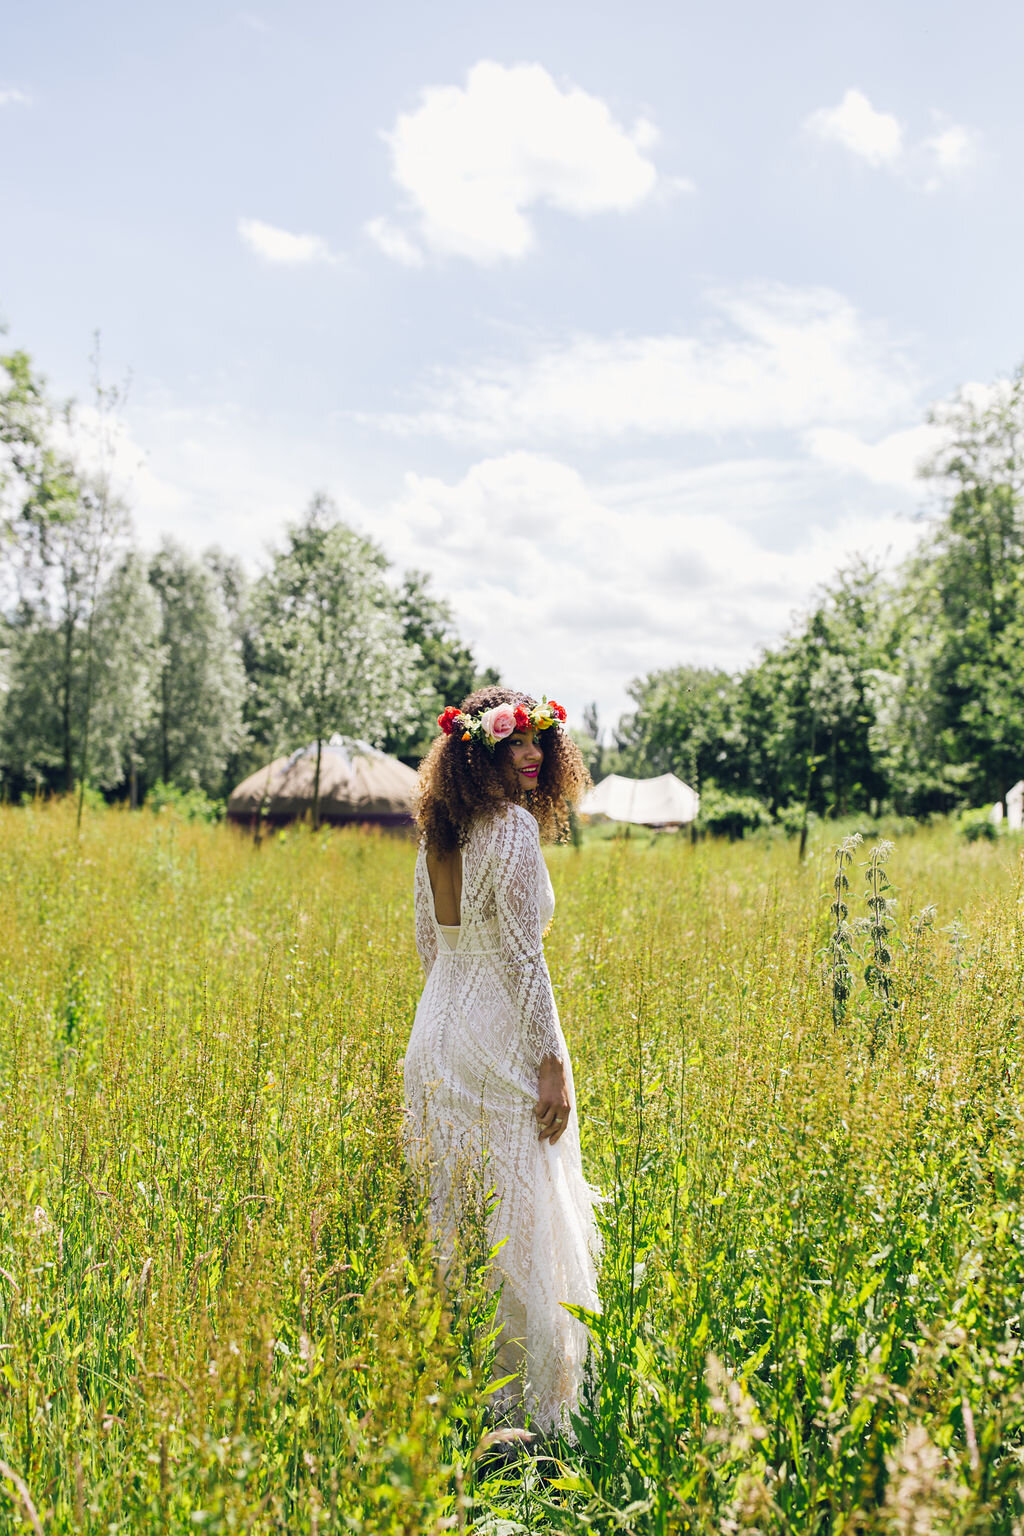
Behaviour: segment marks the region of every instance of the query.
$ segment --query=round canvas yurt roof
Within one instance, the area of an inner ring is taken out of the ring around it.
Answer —
[[[319,813],[321,821],[334,823],[356,821],[399,825],[411,822],[417,776],[411,768],[366,742],[336,735],[321,744],[320,795]],[[228,799],[227,813],[234,820],[250,821],[262,813],[266,820],[279,823],[297,819],[312,812],[317,748],[316,742],[257,770],[236,787]]]

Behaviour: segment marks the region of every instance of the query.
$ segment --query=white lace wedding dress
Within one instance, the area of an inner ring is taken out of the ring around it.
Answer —
[[[567,1410],[575,1408],[587,1351],[587,1330],[562,1307],[564,1301],[597,1309],[596,1272],[599,1244],[593,1209],[596,1196],[583,1177],[571,1068],[542,948],[542,935],[554,911],[554,898],[533,815],[513,803],[505,814],[477,822],[463,850],[461,925],[446,931],[438,923],[422,844],[415,871],[416,943],[427,976],[406,1054],[404,1071],[410,1155],[429,1171],[433,1232],[444,1263],[469,1200],[495,1190],[487,1231],[502,1286],[498,1315],[502,1328],[499,1372],[520,1371],[520,1380],[498,1403],[514,1418],[526,1413],[541,1432],[568,1427]],[[574,1111],[557,1145],[539,1139],[535,1115],[540,1061],[549,1052],[563,1061]]]

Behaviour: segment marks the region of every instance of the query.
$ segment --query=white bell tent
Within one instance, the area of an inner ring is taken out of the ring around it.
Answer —
[[[603,816],[611,820],[647,826],[679,825],[692,822],[698,815],[700,797],[694,790],[671,772],[651,779],[632,779],[612,773],[602,780],[584,797],[579,808],[582,814]]]

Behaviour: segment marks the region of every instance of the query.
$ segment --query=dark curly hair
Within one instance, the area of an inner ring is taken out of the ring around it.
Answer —
[[[465,845],[472,823],[479,817],[499,814],[510,801],[525,805],[537,819],[543,837],[562,838],[568,831],[569,813],[591,782],[579,748],[565,730],[555,724],[537,738],[544,754],[535,789],[521,790],[510,759],[507,742],[499,742],[492,752],[476,740],[465,742],[456,734],[438,736],[420,766],[416,819],[428,847],[433,853],[448,854]],[[531,696],[502,686],[489,686],[469,694],[459,707],[464,714],[477,714],[500,704],[536,706]]]

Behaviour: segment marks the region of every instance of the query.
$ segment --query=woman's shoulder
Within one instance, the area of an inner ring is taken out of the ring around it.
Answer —
[[[505,806],[476,824],[476,828],[491,847],[499,851],[509,851],[526,841],[539,842],[539,828],[536,819],[527,808],[515,802],[508,802]]]

